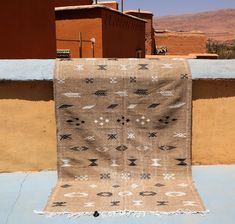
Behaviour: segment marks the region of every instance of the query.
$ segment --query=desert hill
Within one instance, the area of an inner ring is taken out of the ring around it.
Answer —
[[[190,31],[194,30],[201,31],[205,32],[208,38],[220,41],[230,41],[235,40],[235,9],[221,9],[223,10],[212,11],[192,14],[188,14],[173,16],[154,17],[154,25],[155,29],[162,30],[184,31]]]

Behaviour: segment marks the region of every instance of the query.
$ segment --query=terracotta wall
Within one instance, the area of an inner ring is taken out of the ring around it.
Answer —
[[[79,14],[75,11],[62,11],[64,12],[58,11],[56,13],[56,35],[57,49],[71,49],[71,57],[76,58],[80,57],[79,48],[80,43],[79,40],[79,34],[81,31],[83,40],[82,49],[82,57],[88,58],[92,57],[92,45],[90,39],[95,37],[95,47],[94,54],[95,52],[95,57],[99,58],[103,57],[102,40],[102,24],[100,10],[93,10],[89,16],[87,11],[79,11]]]
[[[52,170],[56,169],[56,134],[52,83],[44,81],[36,82],[0,82],[0,117],[1,121],[0,132],[0,172],[47,170]],[[235,116],[235,81],[226,81],[218,80],[216,81],[193,81],[193,137],[192,152],[194,164],[235,164],[235,152],[234,148],[235,142]]]
[[[93,3],[93,0],[51,0],[52,3],[54,7],[72,6],[85,5],[89,5]]]
[[[193,53],[197,54],[206,53],[206,37],[204,33],[178,32],[156,32],[155,35],[155,42],[157,47],[159,48],[159,47],[163,46],[167,47],[167,54],[171,55],[187,55]]]
[[[133,57],[137,57],[136,53],[137,49],[143,49],[142,57],[145,57],[144,49],[145,39],[145,23],[136,19],[131,18],[127,16],[111,10],[100,8],[90,8],[92,9],[80,10],[76,10],[56,11],[56,31],[57,49],[70,49],[72,53],[71,57],[75,58],[80,57],[79,50],[79,33],[82,32],[83,44],[82,57],[92,57],[92,45],[90,39],[95,37],[95,57],[99,58],[106,57],[118,57],[122,58]]]
[[[124,13],[127,14],[135,16],[142,19],[146,20],[147,22],[145,26],[145,49],[146,55],[152,55],[154,54],[155,42],[154,36],[153,21],[153,14],[151,13],[147,13],[140,11],[142,12],[132,11],[128,11]]]
[[[119,5],[118,2],[100,2],[97,4],[102,5],[103,5],[110,8],[117,10],[119,9]]]
[[[133,58],[137,57],[137,49],[141,49],[142,53],[141,57],[145,57],[145,23],[129,17],[123,15],[117,14],[114,15],[112,12],[107,10],[108,11],[103,11],[102,15],[103,21],[103,54],[106,58],[110,57],[127,58]]]
[[[8,1],[1,1],[0,14],[0,23],[1,31],[0,40],[1,46],[0,55],[0,59],[21,59],[28,58],[43,59],[56,58],[55,26],[54,10],[49,0],[10,0]]]

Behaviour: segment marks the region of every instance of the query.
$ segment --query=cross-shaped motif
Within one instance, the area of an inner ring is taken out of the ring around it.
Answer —
[[[157,201],[157,206],[167,206],[169,202],[167,201]]]
[[[177,132],[179,133],[174,133],[174,136],[172,137],[181,138],[186,138],[187,136],[187,134],[185,133]]]
[[[140,174],[140,179],[144,180],[148,179],[146,180],[151,179],[151,174],[149,173],[144,173],[144,172]]]
[[[53,202],[52,208],[53,207],[64,207],[65,206],[67,202]]]
[[[148,70],[148,64],[139,64],[139,70]]]
[[[98,70],[107,70],[107,65],[98,65]]]
[[[114,206],[120,206],[120,201],[112,201],[111,204],[112,208]]]
[[[108,140],[116,140],[117,138],[117,134],[108,134]]]
[[[181,166],[187,166],[187,163],[185,162],[186,160],[186,158],[177,158],[176,160],[180,162],[176,165]]]
[[[142,206],[143,205],[143,201],[141,200],[133,200],[133,205],[136,206]]]
[[[175,178],[175,174],[173,173],[164,173],[163,176],[164,179],[167,180],[174,180]]]
[[[128,132],[127,135],[127,139],[132,139],[130,140],[135,139],[135,133],[133,132]]]
[[[183,205],[186,206],[197,206],[197,205],[195,201],[183,201]]]
[[[117,78],[115,77],[111,77],[110,80],[111,85],[112,84],[116,84],[117,82]]]
[[[148,135],[149,138],[156,138],[157,136],[157,132],[149,132]]]
[[[95,202],[85,202],[84,205],[84,207],[94,207],[95,206]]]
[[[60,141],[65,140],[71,140],[72,139],[71,136],[73,135],[69,134],[62,134],[64,135],[60,135]]]
[[[130,83],[136,83],[137,82],[137,78],[135,77],[130,77]]]
[[[188,74],[181,74],[180,77],[181,75],[181,79],[188,79]]]
[[[92,163],[88,166],[98,166],[97,161],[99,159],[90,159],[88,160]]]
[[[128,159],[129,161],[129,166],[137,166],[136,161],[138,160],[136,159]]]
[[[94,83],[94,78],[86,78],[85,81],[87,84],[91,84]]]

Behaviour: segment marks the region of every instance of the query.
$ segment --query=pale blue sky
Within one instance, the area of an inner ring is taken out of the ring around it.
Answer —
[[[124,10],[134,9],[138,9],[139,8],[143,10],[153,11],[156,16],[171,15],[183,14],[187,13],[198,12],[209,11],[226,8],[235,8],[235,0],[124,0]],[[121,2],[121,0],[116,1]]]

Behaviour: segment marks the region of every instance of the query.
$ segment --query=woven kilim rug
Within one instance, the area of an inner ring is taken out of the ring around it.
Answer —
[[[193,184],[191,174],[191,99],[192,83],[190,71],[187,62],[181,59],[164,59],[160,60],[142,59],[81,59],[57,61],[54,82],[56,109],[58,145],[58,168],[59,180],[46,206],[45,213],[52,214],[59,214],[90,215],[142,213],[147,214],[204,213],[205,209]]]

